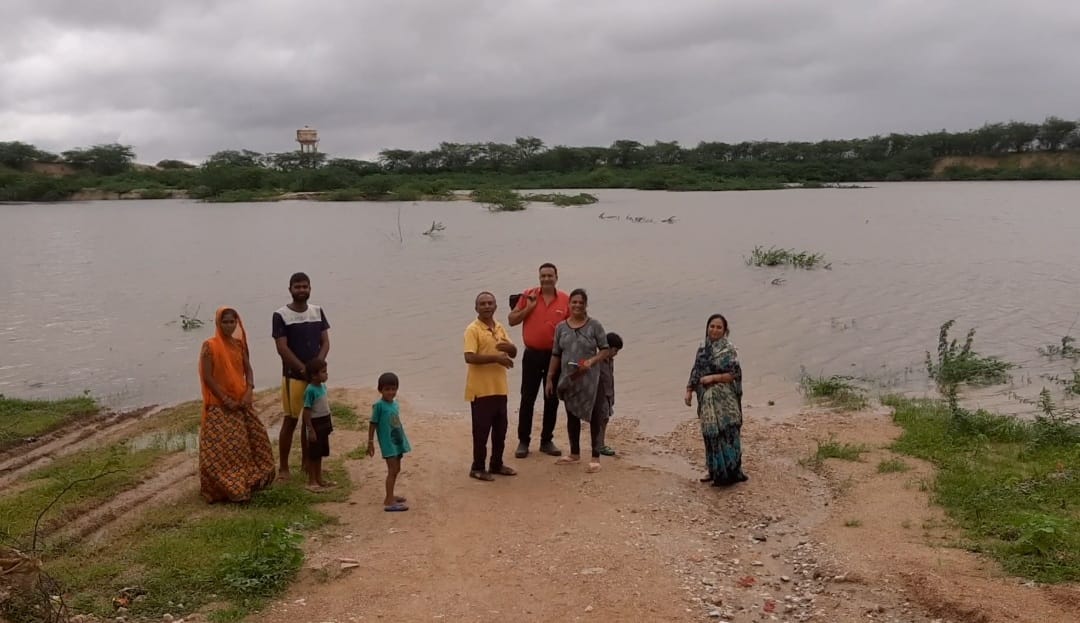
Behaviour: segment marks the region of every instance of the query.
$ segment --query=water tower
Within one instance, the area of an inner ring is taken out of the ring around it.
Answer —
[[[300,145],[300,153],[316,153],[319,140],[317,130],[311,128],[306,125],[296,131],[296,140]]]

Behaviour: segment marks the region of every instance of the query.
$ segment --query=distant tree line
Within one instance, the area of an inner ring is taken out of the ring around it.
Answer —
[[[1041,124],[1014,121],[989,124],[962,133],[942,131],[917,135],[895,133],[858,139],[807,142],[747,141],[736,143],[704,141],[687,148],[674,141],[647,144],[623,139],[606,146],[548,146],[538,137],[519,137],[512,143],[441,143],[433,150],[384,149],[375,161],[330,157],[326,154],[292,151],[265,154],[247,150],[224,150],[211,155],[199,166],[176,160],[162,160],[152,169],[139,169],[131,146],[116,144],[98,145],[52,154],[22,142],[0,142],[0,200],[62,199],[80,188],[93,187],[114,190],[183,188],[196,196],[213,198],[236,190],[256,194],[286,191],[328,191],[358,189],[349,196],[382,197],[407,184],[410,196],[444,193],[447,188],[501,185],[523,187],[622,187],[661,190],[709,190],[771,188],[790,182],[895,181],[930,178],[936,160],[950,156],[987,156],[1080,150],[1080,123],[1050,116]],[[66,179],[28,173],[36,163],[57,163],[69,166],[78,173]],[[960,168],[952,172],[956,179],[1007,177],[1013,173],[986,173]],[[1077,177],[1080,173],[1033,170],[1016,178]]]

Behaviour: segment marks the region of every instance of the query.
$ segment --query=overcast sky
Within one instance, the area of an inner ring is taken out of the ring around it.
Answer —
[[[1048,114],[1080,119],[1080,0],[180,0],[0,0],[0,140],[23,140],[51,150],[115,141],[133,145],[143,163],[169,157],[198,161],[225,147],[284,152],[294,148],[295,129],[307,124],[320,130],[322,150],[334,155],[368,157],[387,147],[427,149],[441,142],[510,141],[516,136],[535,135],[550,144],[607,145],[617,138],[676,140],[691,146],[702,140],[810,140],[976,127],[987,121],[1041,120]]]

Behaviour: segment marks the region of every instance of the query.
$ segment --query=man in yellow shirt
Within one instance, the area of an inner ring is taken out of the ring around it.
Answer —
[[[494,319],[497,303],[494,295],[489,292],[481,292],[476,298],[475,307],[478,318],[467,326],[464,333],[464,357],[467,367],[465,398],[471,406],[473,445],[473,459],[469,477],[484,481],[494,480],[492,474],[511,476],[516,474],[515,470],[503,464],[503,455],[508,424],[507,403],[508,391],[507,370],[513,367],[517,349],[510,339],[504,326]],[[490,435],[491,442],[490,470],[485,470],[487,455],[487,442]]]

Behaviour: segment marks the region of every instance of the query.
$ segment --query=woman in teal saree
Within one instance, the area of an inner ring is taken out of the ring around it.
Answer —
[[[728,339],[729,326],[722,314],[714,314],[708,318],[705,343],[698,349],[686,389],[685,403],[688,407],[696,393],[698,403],[697,412],[705,447],[708,476],[701,479],[702,482],[711,482],[713,486],[722,487],[749,480],[741,468],[742,372],[736,350]]]

